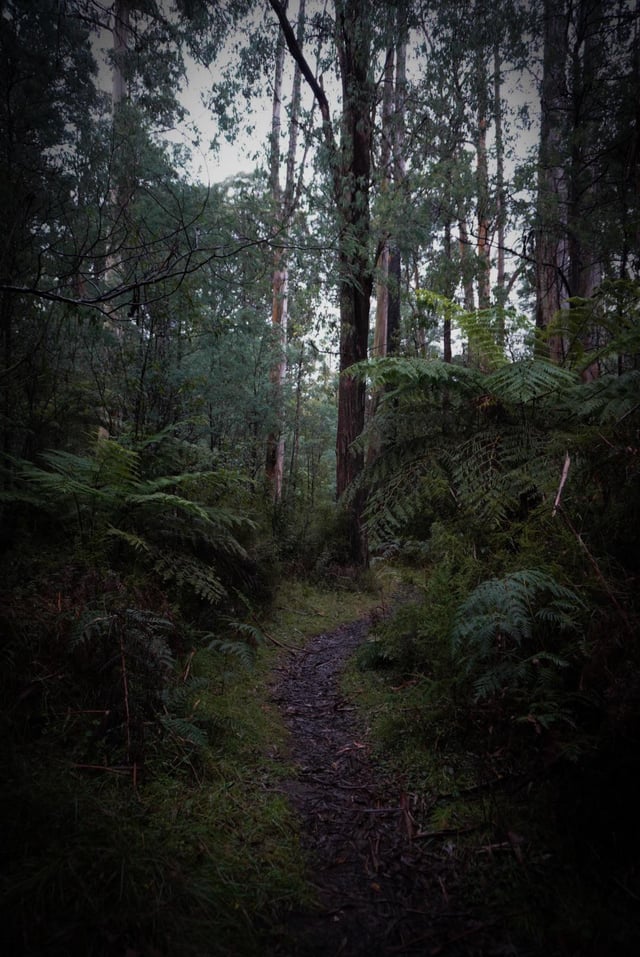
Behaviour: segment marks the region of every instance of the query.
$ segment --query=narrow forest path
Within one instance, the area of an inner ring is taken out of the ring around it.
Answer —
[[[415,835],[410,796],[375,764],[356,710],[340,693],[340,676],[348,659],[369,632],[369,620],[363,620],[316,637],[279,666],[272,692],[290,731],[290,749],[296,775],[284,783],[284,790],[300,818],[303,848],[307,856],[319,904],[317,912],[289,914],[285,936],[270,953],[287,957],[387,957],[398,955],[461,957],[514,954],[490,922],[459,909],[451,895],[446,847]]]

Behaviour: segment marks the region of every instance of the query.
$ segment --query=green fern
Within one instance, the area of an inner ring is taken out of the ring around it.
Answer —
[[[570,308],[561,310],[545,332],[547,337],[560,336],[566,344],[567,362],[579,372],[595,364],[602,373],[624,369],[640,352],[640,284],[637,279],[610,279],[603,282],[591,298],[575,297],[570,300]]]
[[[518,646],[530,640],[538,623],[543,622],[561,630],[578,628],[577,615],[584,608],[583,603],[574,591],[560,584],[549,574],[539,569],[530,568],[511,573],[500,579],[491,579],[480,584],[459,607],[452,635],[453,647],[459,651],[463,646],[471,649],[481,658],[494,652],[498,639],[509,639],[511,646]]]
[[[519,405],[542,400],[550,400],[554,403],[578,381],[577,374],[541,359],[523,359],[504,366],[487,377],[485,381],[487,391],[497,397],[500,401],[513,405]]]
[[[631,369],[618,376],[606,376],[584,384],[580,390],[580,402],[578,412],[581,419],[592,419],[603,425],[616,425],[622,423],[631,414],[640,410],[640,370]]]
[[[159,715],[159,721],[164,730],[177,740],[180,744],[196,751],[205,752],[209,745],[209,738],[205,730],[204,730],[192,721],[172,715]]]
[[[253,667],[255,660],[255,649],[245,642],[226,639],[212,638],[208,642],[207,647],[208,649],[226,657],[230,656],[236,660],[236,662],[247,668]]]
[[[96,443],[93,456],[80,456],[60,450],[42,455],[42,467],[22,462],[18,474],[32,501],[70,529],[75,528],[81,545],[92,555],[100,555],[116,540],[130,549],[138,561],[183,592],[187,590],[213,605],[219,605],[229,592],[224,579],[251,584],[250,561],[237,536],[254,528],[251,520],[223,504],[210,505],[190,496],[221,497],[230,477],[201,472],[143,478],[140,453],[126,448],[112,439]]]
[[[471,521],[485,528],[506,529],[524,502],[532,502],[551,492],[564,450],[571,441],[570,428],[561,434],[556,423],[576,422],[574,409],[580,408],[579,383],[576,374],[540,360],[525,359],[505,366],[489,375],[444,363],[421,360],[384,360],[361,365],[362,374],[369,374],[374,385],[388,387],[371,424],[358,443],[363,450],[370,440],[379,452],[359,480],[369,490],[366,517],[370,541],[375,549],[385,549],[388,541],[399,539],[428,512],[451,514],[454,503],[461,521]]]
[[[221,631],[225,632],[228,637],[210,634],[204,635],[203,639],[207,641],[207,648],[225,656],[230,655],[245,667],[252,667],[255,661],[257,648],[264,644],[265,639],[261,629],[252,623],[239,621],[223,616],[220,620]]]
[[[187,589],[213,606],[217,605],[227,596],[227,590],[215,568],[209,564],[196,558],[196,557],[159,549],[154,547],[149,550],[153,569],[164,582],[173,582],[179,590]]]
[[[476,370],[435,359],[425,359],[413,357],[380,357],[357,363],[349,368],[350,375],[366,379],[373,389],[386,389],[388,394],[384,397],[384,401],[388,401],[401,395],[405,392],[412,392],[417,388],[422,389],[429,388],[437,391],[444,388],[467,394],[477,391],[481,377]]]

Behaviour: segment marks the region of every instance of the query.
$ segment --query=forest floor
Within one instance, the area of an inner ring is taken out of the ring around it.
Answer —
[[[273,698],[281,710],[290,733],[290,755],[294,768],[293,776],[282,785],[300,820],[302,847],[307,857],[318,903],[316,910],[291,914],[269,954],[290,957],[390,957],[394,955],[461,957],[517,954],[500,922],[461,905],[456,890],[457,879],[451,844],[441,837],[436,841],[420,829],[417,796],[407,793],[401,781],[375,762],[362,717],[341,692],[341,676],[348,660],[367,635],[371,623],[366,618],[311,639],[306,646],[279,665],[272,689]]]

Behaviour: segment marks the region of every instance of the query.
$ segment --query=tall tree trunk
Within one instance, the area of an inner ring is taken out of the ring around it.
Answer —
[[[491,302],[491,240],[490,236],[489,183],[487,133],[489,118],[489,95],[486,52],[481,46],[479,39],[475,40],[477,45],[474,60],[474,76],[477,100],[476,159],[476,202],[477,228],[476,249],[478,261],[478,306],[480,310],[489,309]],[[474,22],[478,38],[483,36],[486,13],[482,0],[476,0],[474,8]]]
[[[336,449],[336,486],[339,499],[363,468],[363,452],[354,450],[353,444],[363,430],[365,419],[365,383],[348,372],[353,365],[367,357],[369,325],[369,314],[373,277],[369,254],[371,231],[369,196],[371,171],[371,115],[375,92],[369,77],[372,10],[360,0],[336,0],[336,42],[342,89],[342,109],[339,146],[336,141],[327,96],[311,70],[279,0],[268,0],[279,19],[290,52],[312,90],[321,111],[323,132],[331,174],[338,232],[338,276],[340,311],[340,375],[338,391],[338,419]],[[362,521],[364,500],[361,492],[354,495],[348,507],[351,555],[355,562],[367,563],[367,548]]]
[[[126,143],[123,106],[128,98],[129,91],[127,73],[127,56],[129,49],[131,28],[130,23],[131,0],[115,0],[112,7],[111,20],[112,44],[112,65],[111,69],[112,89],[112,149],[116,160],[118,152],[124,150]],[[121,262],[121,249],[125,240],[123,230],[126,211],[131,199],[131,184],[127,179],[127,174],[120,171],[114,175],[110,185],[109,196],[112,223],[111,232],[107,242],[105,277],[109,285],[116,286],[121,278],[118,273]],[[121,338],[123,331],[121,325],[117,322],[113,327],[117,336]],[[126,163],[113,164],[121,170],[126,169]],[[136,309],[141,305],[137,301]]]
[[[295,409],[292,436],[287,493],[288,496],[293,497],[297,487],[297,475],[299,452],[299,444],[301,413],[302,389],[303,366],[304,356],[304,344],[301,344],[296,376],[295,401]]]
[[[593,115],[598,108],[594,102],[598,80],[598,64],[601,57],[601,26],[603,10],[601,0],[580,0],[576,9],[576,37],[573,53],[572,111],[573,115],[568,216],[568,225],[571,297],[590,299],[601,280],[601,256],[596,247],[597,242],[592,225],[596,205],[593,161],[592,157],[595,135]],[[597,347],[599,334],[597,327],[591,326],[581,338],[586,352]],[[597,363],[593,363],[581,372],[586,382],[598,377],[599,371]]]
[[[112,49],[113,53],[112,66],[112,110],[114,117],[120,104],[127,98],[128,90],[126,71],[126,57],[128,49],[130,34],[130,12],[131,0],[115,0],[112,9]]]
[[[451,317],[448,309],[444,315],[443,326],[443,361],[450,364],[452,360]],[[452,257],[452,247],[451,224],[449,220],[445,223],[444,238],[444,250],[447,260],[450,261]],[[447,290],[447,298],[451,300],[453,297],[449,294],[450,290]]]
[[[287,369],[286,348],[288,317],[288,264],[284,250],[295,205],[295,168],[300,108],[301,76],[299,64],[295,64],[292,88],[288,147],[287,154],[285,188],[283,194],[280,183],[280,151],[282,82],[286,44],[284,34],[281,29],[277,48],[272,116],[270,177],[273,202],[279,227],[278,243],[275,250],[272,283],[272,326],[276,332],[279,351],[278,357],[270,372],[273,399],[278,425],[267,437],[266,476],[275,505],[281,501],[283,493],[284,463],[285,455],[283,392]],[[298,14],[296,41],[301,49],[303,41],[305,8],[305,0],[300,0]],[[286,1],[283,6],[286,12]]]
[[[486,100],[483,96],[478,116],[477,145],[477,231],[477,243],[476,248],[478,259],[478,306],[480,310],[489,309],[491,302],[491,245],[490,241],[489,204],[488,162],[487,147],[487,125]]]
[[[537,354],[547,354],[554,363],[561,364],[564,360],[564,344],[561,334],[548,335],[548,330],[558,313],[566,304],[568,291],[566,284],[568,257],[566,234],[567,186],[563,159],[566,146],[566,110],[567,14],[564,0],[544,0],[544,40],[540,138],[537,193],[536,262],[536,326],[540,334],[537,340]]]
[[[371,108],[373,93],[369,77],[371,12],[358,0],[336,2],[338,46],[342,88],[342,109],[339,177],[335,196],[339,223],[340,329],[340,376],[338,393],[337,458],[336,488],[339,499],[359,475],[364,463],[363,451],[352,447],[364,428],[366,388],[363,380],[348,373],[351,366],[367,358],[370,302],[373,280],[368,247],[371,231],[369,196],[371,172]],[[353,495],[350,506],[350,541],[352,557],[360,564],[367,561],[367,547],[363,525],[364,494],[359,490]]]
[[[407,88],[406,61],[408,37],[407,8],[407,0],[398,0],[397,11],[396,75],[395,82],[395,107],[393,127],[393,182],[397,194],[401,196],[406,176],[405,143],[405,127]],[[389,294],[387,325],[387,351],[391,356],[399,352],[400,337],[401,301],[401,281],[402,265],[400,249],[397,243],[392,243],[390,251],[389,266]]]
[[[458,240],[461,264],[462,264],[462,273],[464,308],[466,312],[473,312],[475,309],[475,293],[473,279],[473,271],[469,233],[464,211],[461,204],[458,211]]]
[[[380,249],[377,262],[376,293],[376,308],[373,353],[376,357],[387,355],[387,341],[389,298],[389,261],[390,257],[389,236],[383,223],[384,233],[380,239]],[[382,177],[380,188],[382,195],[388,192],[391,172],[394,92],[394,46],[387,48],[384,74],[381,125],[381,143],[380,166]]]
[[[272,325],[275,333],[278,355],[270,371],[273,407],[278,424],[267,435],[265,472],[273,501],[277,503],[281,500],[284,462],[284,440],[282,428],[282,393],[286,369],[285,355],[288,279],[281,240],[275,247],[272,278]],[[284,36],[280,30],[277,44],[272,107],[272,119],[270,141],[270,189],[278,231],[282,228],[282,192],[280,183],[282,86],[285,51]]]
[[[504,147],[501,88],[501,61],[499,40],[496,40],[494,46],[494,112],[496,163],[496,213],[497,247],[496,291],[497,305],[497,315],[496,338],[501,350],[505,345],[505,309],[507,294],[506,283],[505,260],[506,197],[505,192],[504,157]]]

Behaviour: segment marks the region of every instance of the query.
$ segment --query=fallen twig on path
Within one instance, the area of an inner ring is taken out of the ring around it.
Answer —
[[[263,629],[261,629],[264,636],[267,640],[271,642],[275,645],[282,648],[297,654],[301,649],[290,645],[274,637],[268,633]]]

